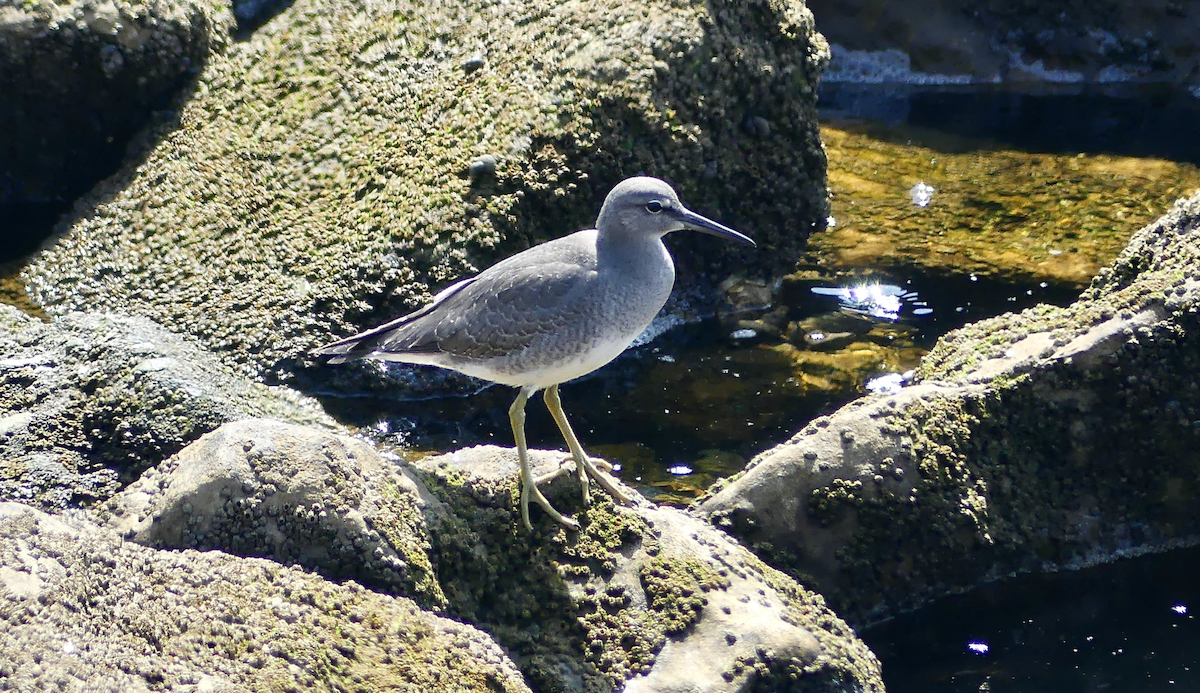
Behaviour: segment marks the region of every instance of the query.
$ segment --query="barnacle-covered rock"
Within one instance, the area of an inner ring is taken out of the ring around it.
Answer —
[[[741,474],[714,487],[695,512],[734,534],[774,564],[822,592],[845,617],[858,624],[930,598],[1012,573],[1047,567],[1073,567],[1192,542],[1200,535],[1200,510],[1194,502],[1200,470],[1200,383],[1191,375],[1200,372],[1200,197],[1179,201],[1165,216],[1139,231],[1119,258],[1101,271],[1078,301],[1066,308],[1043,306],[978,322],[945,336],[922,363],[917,384],[892,395],[867,397],[810,424],[787,442],[757,457]]]

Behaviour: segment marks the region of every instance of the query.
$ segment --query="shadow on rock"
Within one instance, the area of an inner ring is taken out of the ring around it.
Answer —
[[[8,244],[0,252],[0,260],[14,258],[32,250],[52,231],[53,218],[69,209],[71,201],[120,167],[137,132],[157,118],[165,122],[175,118],[171,105],[213,52],[223,50],[232,22],[228,10],[206,0],[144,3],[34,2],[7,3],[0,11],[0,95],[0,132],[7,133],[0,147],[0,215],[8,220]],[[150,147],[135,144],[132,149],[144,150]]]

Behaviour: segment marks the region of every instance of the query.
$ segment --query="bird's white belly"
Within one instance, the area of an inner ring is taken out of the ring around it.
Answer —
[[[630,334],[619,334],[597,343],[587,350],[562,359],[538,364],[536,368],[524,369],[505,368],[508,364],[494,361],[480,362],[460,362],[448,367],[468,375],[495,382],[516,387],[532,387],[540,389],[575,379],[602,367],[620,355],[641,331]]]

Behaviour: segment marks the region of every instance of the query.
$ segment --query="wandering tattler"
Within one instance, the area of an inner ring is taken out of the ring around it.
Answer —
[[[378,327],[316,349],[333,363],[363,358],[434,365],[520,389],[509,414],[521,467],[521,516],[526,527],[531,529],[528,506],[531,496],[553,519],[572,528],[579,525],[555,510],[536,485],[561,475],[564,468],[535,480],[530,469],[524,427],[526,401],[543,388],[545,402],[566,441],[575,462],[585,506],[589,503],[588,478],[593,478],[620,503],[629,500],[588,457],[568,423],[559,398],[558,385],[598,369],[616,357],[650,324],[668,297],[674,282],[674,263],[661,238],[668,233],[686,228],[754,245],[749,237],[686,209],[668,183],[652,177],[634,177],[617,184],[604,201],[594,227],[529,248],[494,265],[473,278],[464,279],[444,289],[426,307]]]

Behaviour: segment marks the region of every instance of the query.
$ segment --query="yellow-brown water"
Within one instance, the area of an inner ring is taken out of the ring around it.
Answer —
[[[829,176],[835,226],[811,238],[809,248],[817,265],[833,270],[866,269],[943,274],[977,274],[1017,284],[1049,283],[1082,287],[1122,250],[1133,233],[1165,212],[1175,200],[1200,189],[1200,170],[1195,165],[1158,159],[1095,154],[1048,154],[1007,150],[996,144],[913,128],[890,128],[871,123],[823,122],[822,135],[829,157]],[[935,188],[927,207],[919,207],[910,202],[909,191],[920,182]]]

